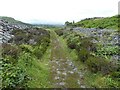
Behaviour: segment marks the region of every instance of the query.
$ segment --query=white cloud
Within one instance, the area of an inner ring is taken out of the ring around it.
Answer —
[[[110,16],[118,14],[118,1],[120,0],[0,0],[0,16],[8,16],[13,17],[19,20],[21,20],[25,22],[37,21],[57,23],[63,23],[68,20],[69,21],[76,20],[74,21],[79,21],[81,19],[89,17],[102,16]]]

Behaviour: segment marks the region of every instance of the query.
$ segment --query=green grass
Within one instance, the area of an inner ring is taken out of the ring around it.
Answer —
[[[69,57],[70,55],[71,59],[76,67],[84,74],[84,84],[88,86],[86,87],[95,87],[100,88],[113,87],[117,87],[115,88],[119,87],[119,83],[117,80],[111,79],[113,78],[109,75],[111,74],[104,75],[100,72],[95,72],[97,73],[91,72],[86,63],[81,62],[79,59],[75,49],[69,49],[71,48],[68,49],[67,47],[67,52],[69,52]],[[74,33],[70,34],[70,31],[69,33],[66,37],[64,36],[63,35],[64,39],[62,41],[64,46],[67,45],[67,40],[75,39],[74,38]],[[103,62],[102,62],[103,64],[105,63]]]
[[[90,71],[86,64],[85,64],[79,60],[78,61],[78,56],[76,54],[76,50],[74,50],[68,49],[69,55],[74,64],[78,69],[79,71],[83,73],[84,77],[84,80],[83,81],[85,85],[87,85],[88,88],[91,87],[89,88],[94,87],[100,88],[115,87],[115,86],[118,87],[118,85],[119,87],[118,82],[115,81],[110,78],[109,79],[109,75],[105,75],[105,76],[98,72],[99,73],[94,73]]]
[[[65,69],[69,70],[67,64],[62,65],[64,64],[61,64],[67,61],[65,60],[69,59],[69,60],[77,57],[76,56],[73,52],[74,56],[75,57],[70,56],[69,50],[66,43],[65,39],[62,39],[64,38],[59,36],[53,31],[51,31],[51,42],[52,46],[51,44],[52,48],[51,48],[53,53],[51,53],[51,57],[54,57],[59,60],[59,58],[63,60],[61,62],[60,60],[61,66],[61,68],[67,68]],[[65,80],[65,84],[66,82],[65,87],[72,88],[77,88],[81,86],[77,84],[77,80],[79,79],[78,74],[79,73],[74,73],[72,76],[71,74],[69,75],[68,76]],[[56,72],[51,72],[52,75],[56,75]],[[56,65],[55,64],[52,64],[52,67],[54,65],[56,68]],[[56,83],[54,80],[51,82]],[[54,47],[56,47],[57,46],[56,50]],[[51,77],[54,78],[54,76]],[[53,58],[52,60],[54,60]]]
[[[49,47],[48,49],[44,55],[41,59],[41,60],[38,59],[32,55],[27,53],[23,53],[20,57],[19,59],[20,59],[18,63],[19,66],[25,70],[27,75],[28,75],[29,79],[27,83],[27,86],[31,88],[46,88],[50,87],[49,82],[49,66],[46,64],[48,64],[50,52],[49,53],[50,49]]]
[[[117,30],[118,28],[118,16],[116,14],[116,16],[101,18],[89,18],[85,19],[71,25],[85,28],[95,28],[106,29],[104,28],[109,29],[113,29]]]

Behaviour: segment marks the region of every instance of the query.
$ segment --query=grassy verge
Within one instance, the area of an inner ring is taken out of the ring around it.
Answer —
[[[66,48],[67,50],[68,53],[69,51],[69,56],[74,63],[74,64],[84,75],[84,81],[85,85],[87,85],[89,87],[105,88],[109,87],[112,88],[110,87],[118,88],[119,87],[119,83],[118,80],[113,80],[115,79],[111,78],[111,74],[108,74],[104,75],[100,72],[99,71],[96,73],[90,71],[86,63],[81,62],[78,57],[78,54],[77,54],[75,49]],[[66,44],[67,46],[67,42],[66,38],[64,39],[63,40],[61,36],[61,40],[63,44],[63,46],[67,47]]]
[[[49,68],[48,63],[50,55],[50,47],[49,47],[46,52],[41,59],[38,59],[32,55],[28,54],[29,53],[24,53],[24,55],[21,55],[18,65],[25,70],[27,75],[28,75],[29,78],[27,79],[29,79],[27,83],[27,86],[31,88],[46,88],[50,87],[49,84]],[[28,58],[28,63],[27,61]]]

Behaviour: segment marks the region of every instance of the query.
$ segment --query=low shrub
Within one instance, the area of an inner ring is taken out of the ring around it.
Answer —
[[[104,47],[98,47],[96,54],[99,55],[118,55],[119,53],[119,47],[117,46],[108,46]]]
[[[81,40],[81,44],[80,42],[79,48],[83,47],[84,48],[85,48],[89,51],[96,51],[96,44],[92,43],[91,39],[92,41],[92,38],[84,38],[82,39]]]
[[[84,62],[90,57],[90,53],[87,49],[83,48],[81,50],[77,51],[78,56],[78,60],[79,59],[83,62]]]
[[[15,46],[13,46],[9,44],[3,43],[2,46],[2,55],[3,57],[8,56],[6,55],[13,57],[11,58],[17,59],[18,56],[21,51],[21,49]]]
[[[119,87],[120,89],[120,87],[117,81],[116,81],[109,77],[107,77],[106,76],[105,81],[108,87],[112,87],[117,88]]]
[[[119,82],[117,82],[108,76],[104,77],[99,77],[93,82],[92,83],[92,87],[103,88],[119,88],[120,87],[118,83]]]
[[[54,31],[60,36],[62,36],[64,31],[62,30],[63,29],[59,30]]]
[[[76,43],[68,41],[70,42],[67,43],[69,48],[74,49],[76,49]]]
[[[44,50],[43,52],[42,47],[41,48],[39,47],[35,47],[33,53],[38,59],[40,59],[44,53],[43,54]]]
[[[21,50],[26,52],[31,53],[33,52],[33,47],[30,45],[29,45],[24,44],[20,45]]]
[[[120,72],[118,71],[114,71],[116,72],[112,72],[111,75],[112,78],[115,79],[120,82]]]
[[[26,87],[27,77],[27,76],[24,70],[19,67],[16,65],[14,65],[8,62],[10,60],[2,59],[3,63],[2,64],[2,71],[1,75],[2,77],[2,88],[15,88]]]
[[[99,57],[92,56],[88,58],[86,62],[86,63],[88,67],[91,71],[96,73],[97,72],[101,72],[103,74],[110,74],[108,73],[115,71],[113,70],[117,70],[116,69],[115,65],[114,65],[109,61],[103,58]]]

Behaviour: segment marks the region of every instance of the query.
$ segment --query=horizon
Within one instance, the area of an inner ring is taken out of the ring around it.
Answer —
[[[7,16],[0,16],[1,17],[7,17],[12,18],[18,21],[20,21],[27,24],[38,25],[64,25],[66,21],[63,23],[54,23],[48,22],[50,23],[44,22],[39,22],[41,21],[37,22],[32,22],[30,23],[19,20],[13,17]],[[112,16],[100,17],[97,18],[103,18],[115,16],[117,15],[113,15]],[[84,18],[78,21],[78,22],[87,18],[95,18],[93,17],[87,17],[85,18]],[[74,21],[74,20],[73,19],[73,21]],[[71,20],[71,22],[72,22],[72,21]],[[75,23],[76,23],[76,22],[75,21]]]
[[[118,14],[118,4],[119,0],[112,0],[111,1],[105,0],[107,1],[99,0],[83,0],[85,1],[79,0],[58,0],[60,1],[52,0],[17,0],[9,0],[11,1],[5,0],[1,0],[0,11],[1,11],[0,16],[4,16],[11,17],[15,19],[26,23],[35,24],[62,24],[62,25],[67,21],[71,22],[73,21],[77,22],[86,18],[99,17],[108,17],[113,16]],[[6,8],[5,6],[6,4]]]

